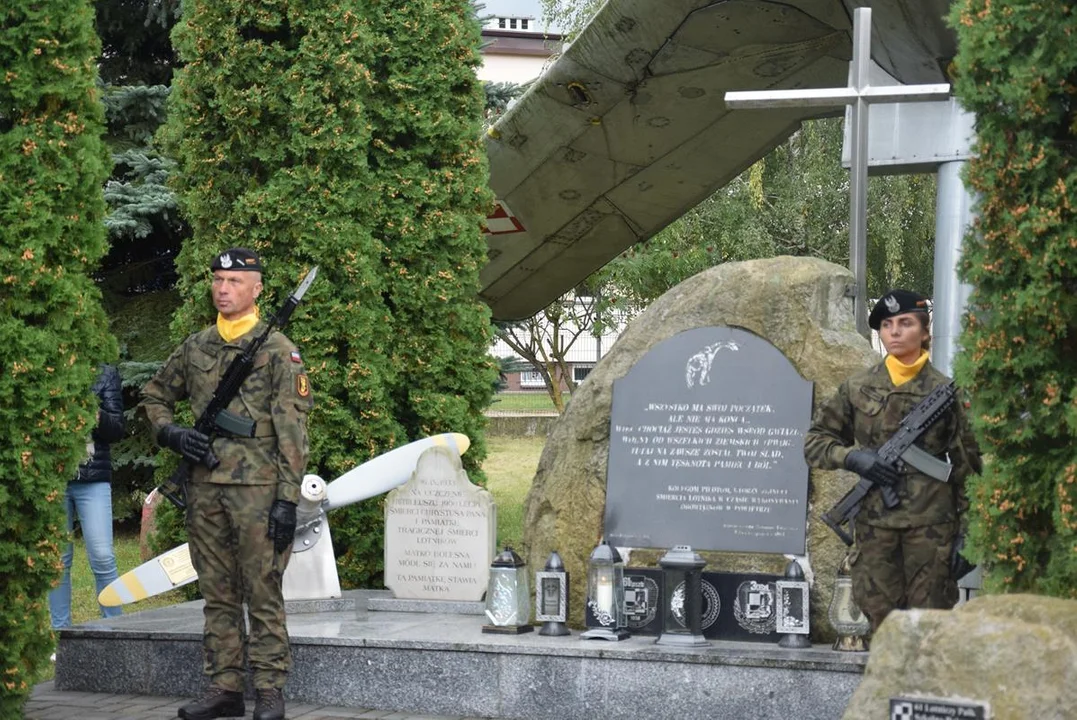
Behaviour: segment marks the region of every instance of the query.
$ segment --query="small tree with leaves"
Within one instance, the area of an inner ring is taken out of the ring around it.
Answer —
[[[961,275],[974,288],[956,367],[957,378],[971,396],[971,418],[987,457],[984,475],[968,483],[973,499],[969,550],[986,567],[985,587],[992,591],[1029,592],[1077,598],[1077,214],[1077,14],[1072,4],[1016,1],[965,0],[955,3],[950,18],[959,38],[955,89],[965,108],[976,113],[976,154],[969,166],[967,184],[980,196],[979,219],[966,239]]]
[[[9,0],[0,11],[0,229],[0,422],[0,473],[6,479],[0,486],[0,574],[4,579],[0,591],[0,717],[17,717],[54,644],[45,597],[60,573],[60,546],[64,541],[64,490],[85,455],[98,404],[90,389],[98,363],[115,360],[116,347],[108,332],[99,292],[89,276],[106,250],[102,188],[110,166],[102,140],[103,108],[95,86],[98,46],[90,3],[80,0]]]
[[[601,330],[597,313],[599,298],[594,295],[570,292],[549,305],[534,316],[522,321],[494,323],[496,335],[542,377],[547,392],[558,414],[565,411],[565,392],[574,393],[576,385],[568,358],[570,350],[580,338]]]
[[[603,289],[603,306],[598,309],[601,318],[612,305],[633,316],[680,281],[721,263],[782,255],[820,257],[841,265],[848,264],[848,172],[841,167],[842,121],[838,118],[805,122],[800,130],[728,184],[647,241],[630,248],[594,275],[590,283]],[[935,179],[932,175],[874,176],[869,183],[868,254],[868,291],[875,296],[896,285],[931,294],[933,277]]]

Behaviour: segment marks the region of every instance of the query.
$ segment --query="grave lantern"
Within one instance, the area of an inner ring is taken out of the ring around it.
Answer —
[[[856,604],[853,598],[851,572],[848,554],[839,567],[835,582],[832,598],[828,610],[828,619],[838,635],[832,647],[835,651],[863,652],[868,650],[867,635],[870,630],[870,622]]]
[[[804,649],[812,647],[808,635],[810,631],[809,619],[809,587],[800,564],[793,558],[787,565],[783,580],[776,581],[776,630],[781,636],[778,643],[779,647],[790,649]]]
[[[568,613],[568,576],[561,558],[557,552],[552,551],[542,572],[537,572],[535,582],[536,594],[535,619],[544,623],[538,634],[549,636],[561,636],[571,634],[566,624]]]
[[[588,586],[585,613],[585,624],[589,629],[581,634],[581,639],[601,639],[613,641],[620,641],[629,637],[624,609],[623,563],[618,551],[603,539],[590,556],[588,572]]]
[[[525,562],[508,546],[492,561],[485,603],[485,613],[492,624],[483,625],[482,632],[490,633],[518,634],[532,631],[533,627],[529,624],[530,614],[530,594],[528,574]]]
[[[662,633],[655,643],[668,645],[699,646],[710,644],[702,635],[702,569],[707,563],[687,545],[677,545],[667,552],[658,562],[662,569],[666,601],[663,613]]]

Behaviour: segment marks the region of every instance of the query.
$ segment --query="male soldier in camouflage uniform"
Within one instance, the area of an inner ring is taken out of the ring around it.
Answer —
[[[810,466],[822,469],[848,468],[879,485],[892,485],[901,501],[897,508],[887,509],[878,486],[866,496],[854,524],[856,542],[850,558],[855,602],[870,620],[874,632],[892,609],[953,607],[957,599],[957,584],[951,568],[956,547],[963,535],[961,519],[968,506],[964,485],[968,475],[981,472],[979,449],[970,431],[960,402],[956,403],[919,438],[916,444],[927,452],[952,464],[951,477],[945,484],[907,466],[900,472],[881,462],[875,451],[899,430],[901,420],[934,388],[950,380],[929,363],[926,352],[929,342],[927,300],[909,291],[895,290],[883,296],[870,313],[869,325],[878,332],[889,354],[884,361],[847,379],[832,398],[820,407],[805,440],[805,457]]]
[[[188,398],[195,416],[200,416],[232,360],[265,329],[254,303],[262,289],[260,259],[250,250],[235,247],[219,255],[213,263],[212,297],[219,314],[217,324],[189,336],[142,390],[142,405],[159,443],[179,453],[195,465],[187,489],[187,524],[192,560],[204,599],[204,670],[211,684],[205,697],[179,708],[179,717],[192,720],[244,715],[244,652],[246,645],[256,693],[255,720],[278,720],[284,717],[283,687],[291,662],[281,585],[296,527],[296,506],[308,456],[306,417],[312,406],[311,389],[296,347],[281,333],[273,332],[256,356],[253,369],[227,410],[255,422],[255,438],[240,438],[221,433],[213,440],[193,429],[173,424],[173,408],[178,401]],[[247,602],[251,634],[248,643],[242,604]],[[205,465],[210,450],[220,462],[212,471]]]

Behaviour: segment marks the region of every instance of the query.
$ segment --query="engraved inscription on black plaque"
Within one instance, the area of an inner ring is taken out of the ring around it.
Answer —
[[[607,541],[620,546],[669,548],[680,543],[707,550],[804,554],[808,469],[803,457],[803,439],[811,420],[812,384],[802,378],[787,358],[772,344],[744,328],[710,327],[687,330],[652,347],[625,376],[614,383],[611,419],[605,524]]]
[[[983,702],[925,697],[899,697],[890,699],[890,720],[988,720],[992,717],[989,705]]]
[[[659,569],[643,568],[625,568],[623,579],[626,618],[628,627],[632,634],[645,635],[659,635],[662,629],[662,618],[659,612],[662,607],[663,572]]]
[[[702,596],[700,607],[701,617],[700,629],[705,638],[716,625],[719,616],[722,611],[722,605],[717,589],[707,579],[701,579],[700,589]],[[683,629],[688,627],[685,611],[685,599],[686,582],[680,582],[674,590],[669,605],[670,612],[666,617],[676,623],[678,627]]]
[[[777,605],[776,582],[783,579],[779,574],[704,572],[701,579],[701,629],[705,638],[774,644],[780,638],[776,630]],[[625,606],[628,627],[633,635],[661,635],[664,616],[684,628],[683,611],[683,598],[676,595],[678,589],[683,593],[683,583],[678,588],[668,604],[669,614],[664,596],[664,577],[661,569],[629,567],[624,572]]]
[[[704,637],[727,640],[773,643],[779,639],[776,630],[776,582],[782,578],[777,574],[703,572],[703,578],[717,589],[722,605],[718,620],[709,630],[704,632]]]

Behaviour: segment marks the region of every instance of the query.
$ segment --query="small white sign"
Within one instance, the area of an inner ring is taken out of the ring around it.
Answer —
[[[989,705],[985,702],[950,698],[916,697],[898,697],[890,699],[890,720],[990,720],[992,716]]]

